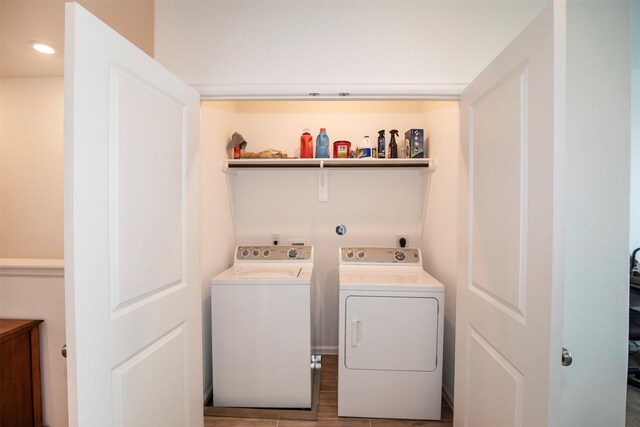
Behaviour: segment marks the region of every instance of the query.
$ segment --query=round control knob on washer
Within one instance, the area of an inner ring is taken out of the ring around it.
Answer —
[[[271,255],[271,251],[268,249],[267,249],[263,251],[262,254],[265,257],[269,257]]]
[[[287,252],[288,257],[292,259],[298,258],[297,257],[300,251],[296,248],[290,248]]]
[[[365,259],[366,257],[366,252],[364,251],[360,251],[357,253],[357,257],[360,259]]]
[[[353,251],[350,250],[346,252],[346,255],[347,259],[353,259],[355,255]]]
[[[258,249],[254,249],[252,252],[252,256],[254,257],[258,257],[260,255],[260,251]]]
[[[405,260],[406,258],[406,253],[403,251],[396,251],[394,254],[394,256],[396,260],[401,262]]]
[[[241,251],[241,256],[243,257],[247,257],[250,255],[250,251],[246,248],[243,248]]]

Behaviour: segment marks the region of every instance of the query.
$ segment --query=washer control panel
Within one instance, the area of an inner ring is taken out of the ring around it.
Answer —
[[[280,262],[287,261],[312,260],[312,246],[239,246],[236,251],[236,259],[240,261],[276,261]]]
[[[411,248],[393,248],[371,247],[344,247],[340,249],[341,263],[384,263],[405,264],[420,265],[421,261],[419,249]]]

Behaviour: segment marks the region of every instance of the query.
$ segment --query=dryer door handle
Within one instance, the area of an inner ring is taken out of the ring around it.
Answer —
[[[362,322],[358,320],[354,319],[353,319],[351,323],[351,346],[353,347],[357,347],[359,346],[361,342],[362,328]]]

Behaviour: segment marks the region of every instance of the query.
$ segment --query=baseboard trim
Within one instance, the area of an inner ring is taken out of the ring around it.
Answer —
[[[64,260],[60,259],[27,259],[5,258],[0,258],[0,276],[27,277],[64,277]]]

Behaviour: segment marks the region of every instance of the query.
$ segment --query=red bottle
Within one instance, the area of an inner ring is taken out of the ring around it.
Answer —
[[[300,158],[313,158],[313,139],[310,133],[310,129],[304,129],[303,134],[300,141]]]

